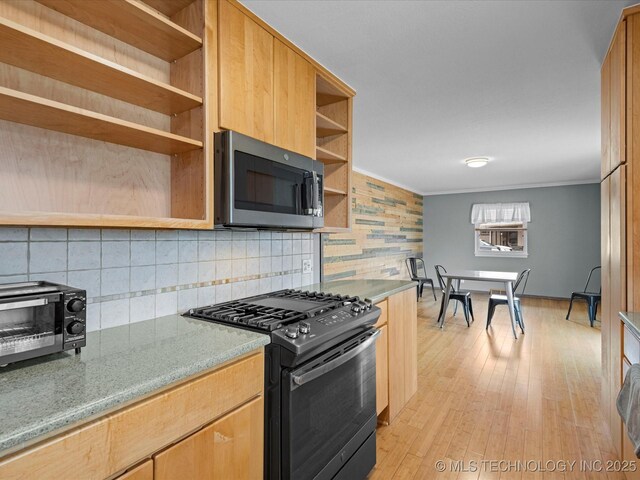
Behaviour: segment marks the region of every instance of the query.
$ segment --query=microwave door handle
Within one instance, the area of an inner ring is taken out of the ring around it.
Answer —
[[[319,188],[319,183],[317,174],[314,170],[312,173],[313,179],[313,186],[312,190],[313,192],[312,207],[313,215],[317,215],[319,208],[319,197],[320,193]]]
[[[296,214],[300,215],[302,212],[302,190],[301,185],[296,183],[294,187],[295,192],[294,192],[296,204]]]
[[[380,334],[380,330],[376,330],[372,333],[368,334],[369,338],[356,347],[334,359],[313,369],[299,375],[292,375],[292,380],[294,384],[292,389],[294,389],[316,379],[325,374],[339,367],[364,351],[373,343]]]
[[[17,309],[30,307],[47,305],[50,301],[46,298],[39,298],[39,299],[19,301],[11,302],[0,304],[0,311],[14,310]]]

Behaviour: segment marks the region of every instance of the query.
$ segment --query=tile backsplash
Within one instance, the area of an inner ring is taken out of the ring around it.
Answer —
[[[180,312],[198,306],[215,303],[285,288],[292,288],[313,283],[313,264],[311,273],[302,273],[302,260],[314,261],[314,239],[311,233],[266,232],[197,231],[39,228],[2,228],[0,232],[0,283],[33,280],[47,280],[86,289],[88,300],[87,314],[88,330],[96,330]]]

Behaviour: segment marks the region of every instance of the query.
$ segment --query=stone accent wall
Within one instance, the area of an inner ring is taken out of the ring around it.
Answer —
[[[353,171],[352,178],[353,185],[352,208],[352,232],[346,233],[323,235],[323,280],[327,281],[348,278],[384,278],[403,279],[408,277],[405,265],[405,258],[412,256],[422,256],[423,248],[423,196],[359,173]]]

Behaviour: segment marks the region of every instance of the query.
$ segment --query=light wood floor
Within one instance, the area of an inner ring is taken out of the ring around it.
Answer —
[[[565,321],[567,302],[538,299],[526,299],[523,306],[527,333],[514,342],[506,307],[498,307],[489,331],[485,331],[487,296],[473,294],[476,320],[468,329],[461,311],[453,318],[451,308],[443,331],[434,324],[438,306],[426,292],[418,307],[418,391],[391,426],[381,426],[378,431],[377,464],[370,479],[509,478],[596,478],[625,479],[622,474],[580,472],[579,461],[605,460],[616,458],[599,409],[600,387],[600,325],[590,329],[584,308],[574,308],[571,321]],[[436,472],[435,461],[463,460],[467,461],[504,460],[524,462],[578,461],[572,473],[515,471],[507,472],[490,472],[491,468],[508,469],[506,464],[483,467],[479,462],[477,472]]]

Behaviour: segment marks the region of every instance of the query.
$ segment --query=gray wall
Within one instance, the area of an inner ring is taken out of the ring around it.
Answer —
[[[600,184],[567,186],[428,196],[424,197],[424,255],[429,275],[435,276],[432,265],[441,264],[446,268],[520,271],[526,268],[532,269],[526,294],[554,297],[568,297],[572,291],[581,290],[590,269],[600,263]],[[470,221],[471,208],[474,203],[497,203],[502,202],[530,202],[532,220],[528,228],[529,258],[500,258],[478,257],[474,256],[474,228]],[[468,282],[463,288],[478,290],[486,290],[488,286]]]

